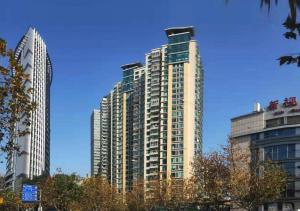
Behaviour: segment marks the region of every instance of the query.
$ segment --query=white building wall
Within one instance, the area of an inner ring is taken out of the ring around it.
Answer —
[[[26,177],[31,178],[42,174],[49,169],[49,166],[46,167],[46,152],[48,145],[46,145],[46,137],[50,137],[48,133],[50,123],[46,122],[47,116],[46,112],[47,100],[51,97],[47,95],[47,86],[50,86],[51,82],[51,76],[49,77],[50,81],[47,81],[47,74],[52,74],[51,66],[47,66],[47,48],[44,41],[36,30],[32,28],[30,28],[17,47],[15,53],[15,57],[23,67],[26,73],[30,74],[30,82],[26,84],[28,87],[33,88],[33,92],[30,96],[31,100],[37,104],[37,108],[32,113],[30,130],[29,134],[16,140],[17,143],[20,147],[20,151],[14,153],[9,161],[8,165],[13,167],[7,169],[7,175],[12,175],[13,180],[12,187],[20,186],[19,179]],[[17,127],[24,128],[24,125],[19,124]]]

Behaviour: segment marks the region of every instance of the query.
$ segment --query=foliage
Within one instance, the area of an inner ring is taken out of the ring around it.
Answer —
[[[300,8],[300,0],[287,0],[289,5],[289,8],[288,15],[286,19],[283,24],[287,31],[282,35],[287,39],[291,39],[296,40],[299,35],[300,37],[300,22],[297,21],[298,15],[297,13]],[[279,60],[280,65],[287,64],[297,64],[298,67],[300,67],[300,54],[291,54],[289,55],[285,55],[281,56],[278,60]],[[276,5],[277,5],[279,1],[277,0],[260,0],[260,3],[261,7],[262,7],[266,6],[270,12],[272,2]],[[229,0],[225,0],[228,4]]]
[[[250,159],[245,153],[241,153],[242,150],[238,147],[233,146],[231,144],[227,147],[228,157],[230,164],[230,187],[230,196],[235,205],[246,210],[252,211],[257,209],[257,208],[265,203],[274,202],[282,197],[282,193],[287,185],[287,176],[281,167],[281,166],[276,163],[269,161],[262,162],[257,159],[258,155],[253,158],[250,163],[248,162]]]
[[[82,189],[78,183],[79,182],[79,178],[77,175],[73,174],[69,175],[63,174],[55,174],[54,176],[50,177],[47,178],[40,186],[42,193],[42,204],[47,207],[53,207],[57,209],[58,210],[70,210],[73,206],[77,206],[75,202],[79,201],[81,197],[82,193]]]
[[[0,204],[0,209],[3,210],[18,210],[16,209],[20,206],[21,202],[20,198],[17,194],[12,191],[8,189],[4,189],[0,190],[0,196],[3,197],[3,204]]]
[[[193,164],[195,183],[196,181],[196,196],[195,200],[198,205],[205,208],[213,208],[217,210],[225,206],[229,198],[230,192],[230,170],[228,161],[225,152],[214,152],[210,153],[199,156],[195,159]]]
[[[42,187],[43,183],[46,183],[44,182],[48,179],[49,175],[45,174],[43,174],[39,176],[34,176],[33,179],[28,179],[28,178],[23,180],[22,183],[25,184],[32,185],[36,185],[40,188]]]
[[[162,180],[156,179],[158,180],[145,181],[146,190],[145,191],[145,200],[147,209],[151,210],[155,208],[156,207],[167,207],[169,198],[168,195],[167,191],[168,187],[168,180]]]
[[[189,208],[195,206],[194,200],[195,196],[195,182],[192,178],[190,179],[181,179],[169,178],[171,179],[154,180],[145,182],[146,184],[145,200],[145,204],[146,210],[151,210],[155,209],[164,208],[170,210],[180,210]]]
[[[205,210],[221,210],[225,207],[231,206],[251,211],[256,209],[258,206],[268,202],[273,202],[280,198],[283,191],[286,185],[286,175],[278,165],[270,162],[250,162],[249,154],[241,150],[237,147],[229,144],[221,150],[209,153],[195,158],[193,165],[193,173],[190,179],[175,179],[175,178],[147,181],[142,181],[134,182],[133,188],[125,194],[119,193],[116,188],[112,185],[104,178],[99,176],[88,178],[82,180],[74,174],[68,175],[59,172],[52,176],[44,175],[23,182],[27,184],[34,184],[38,185],[41,192],[42,198],[41,202],[44,209],[71,210],[103,210],[107,211],[111,210],[116,211],[135,210],[139,211],[150,210],[188,210],[200,207]],[[25,208],[31,208],[37,205],[20,205],[20,198],[7,190],[3,189],[0,194],[5,197],[6,205],[10,209],[14,209],[18,206]]]
[[[205,154],[196,158],[193,164],[194,169],[193,174],[195,182],[196,190],[193,190],[194,193],[191,198],[194,198],[195,203],[204,209],[220,210],[225,207],[232,206],[236,208],[240,208],[251,211],[256,209],[265,203],[274,202],[282,197],[282,193],[287,185],[287,179],[286,174],[278,164],[270,161],[259,161],[257,158],[255,151],[251,152],[250,148],[242,149],[240,145],[229,142],[229,144],[220,150]]]
[[[82,210],[93,210],[97,211],[104,210],[125,210],[125,206],[123,203],[122,194],[118,193],[116,189],[109,184],[107,180],[99,176],[95,177],[92,177],[84,180],[82,184],[82,189],[83,193],[80,202],[81,200],[81,206]]]
[[[135,181],[131,191],[126,193],[126,201],[128,209],[128,210],[132,210],[141,211],[146,210],[146,207],[144,199],[144,182],[142,181],[137,181],[136,183]]]
[[[0,149],[4,152],[10,152],[19,149],[14,140],[25,135],[29,132],[29,128],[31,121],[30,119],[31,113],[36,107],[35,103],[31,101],[30,95],[33,90],[28,85],[30,82],[29,76],[22,67],[15,59],[13,50],[9,50],[7,49],[5,40],[0,39],[0,145]],[[17,125],[21,125],[17,129],[16,128]]]

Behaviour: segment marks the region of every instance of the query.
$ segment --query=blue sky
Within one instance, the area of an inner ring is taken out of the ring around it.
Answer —
[[[223,0],[153,0],[149,1],[137,0],[112,0],[108,1],[100,0],[11,0],[1,1],[0,37],[6,39],[10,47],[14,48],[29,26],[35,26],[46,42],[53,63],[54,71],[51,99],[51,169],[52,173],[59,167],[66,173],[76,172],[84,176],[90,171],[90,115],[93,109],[98,107],[100,98],[110,90],[115,82],[121,79],[121,65],[135,61],[144,61],[144,56],[150,49],[159,47],[167,41],[163,30],[168,27],[192,25],[196,27],[196,38],[199,43],[201,55],[205,70],[204,135],[203,143],[205,151],[216,149],[220,145],[225,143],[230,132],[230,118],[249,112],[253,109],[253,104],[257,101],[265,105],[271,100],[277,99],[282,100],[286,97],[293,96],[299,96],[300,80],[300,69],[294,66],[279,66],[276,60],[281,54],[298,52],[298,42],[285,40],[282,36],[284,30],[281,25],[287,15],[287,4],[280,0],[278,8],[274,7],[270,13],[259,8],[259,0],[231,0],[230,4],[226,6]]]

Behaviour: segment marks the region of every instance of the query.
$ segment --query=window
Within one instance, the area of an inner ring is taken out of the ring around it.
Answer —
[[[289,144],[288,147],[288,158],[290,159],[295,158],[295,144]]]
[[[295,124],[300,124],[300,115],[296,115],[298,116],[293,116],[287,117],[287,123],[288,125]]]
[[[168,53],[173,53],[177,52],[188,51],[189,49],[189,43],[179,43],[181,44],[169,45],[168,48]]]
[[[294,176],[295,174],[295,163],[293,162],[285,162],[287,163],[283,163],[282,166],[285,171],[286,171],[289,176]]]
[[[277,145],[278,152],[278,156],[276,158],[278,158],[273,160],[282,160],[287,158],[287,145],[279,145],[278,147]],[[274,157],[275,158],[276,154]]]
[[[267,147],[264,149],[265,159],[266,160],[272,160],[273,159],[273,155],[272,150],[273,152],[273,147]]]
[[[267,147],[264,148],[264,152],[265,160],[282,160],[291,159],[295,158],[295,144],[291,144],[287,145],[286,144],[282,145],[279,145]]]
[[[270,138],[281,137],[285,137],[294,136],[296,133],[295,128],[286,128],[288,129],[284,129],[276,130],[268,131],[264,132],[264,137],[265,139]]]
[[[259,140],[259,133],[255,133],[257,134],[252,134],[251,137],[251,141]]]
[[[280,118],[279,118],[268,120],[266,122],[266,128],[276,127],[279,126],[284,125],[284,118],[282,117]]]
[[[295,184],[296,183],[292,182],[288,184],[286,190],[286,197],[294,197],[295,195]]]
[[[191,35],[188,33],[184,34],[170,36],[168,40],[169,40],[169,44],[183,42],[187,42],[191,39]]]
[[[185,52],[183,53],[170,54],[169,57],[169,63],[177,62],[186,61],[189,59],[189,53],[187,52]]]

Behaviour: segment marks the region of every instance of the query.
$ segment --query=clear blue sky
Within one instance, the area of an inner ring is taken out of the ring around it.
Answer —
[[[258,101],[265,105],[272,99],[282,99],[287,96],[299,96],[300,80],[300,70],[294,66],[286,67],[279,67],[276,60],[281,54],[299,51],[299,43],[283,39],[282,35],[284,31],[281,25],[287,15],[287,6],[284,1],[279,1],[279,7],[273,9],[269,15],[266,10],[259,9],[259,0],[231,0],[228,6],[221,0],[153,0],[149,1],[137,0],[43,0],[3,0],[1,3],[0,36],[6,39],[10,47],[14,48],[29,26],[35,26],[46,42],[53,63],[54,71],[51,100],[51,172],[61,167],[64,172],[76,172],[82,175],[89,173],[90,169],[90,115],[93,109],[98,107],[100,98],[110,90],[115,82],[121,79],[121,65],[137,60],[144,61],[144,54],[153,48],[159,47],[167,41],[163,30],[168,27],[192,25],[196,27],[196,38],[199,42],[201,54],[205,69],[204,147],[205,151],[217,148],[220,144],[224,144],[230,131],[230,118],[251,111],[253,107],[254,102]]]

